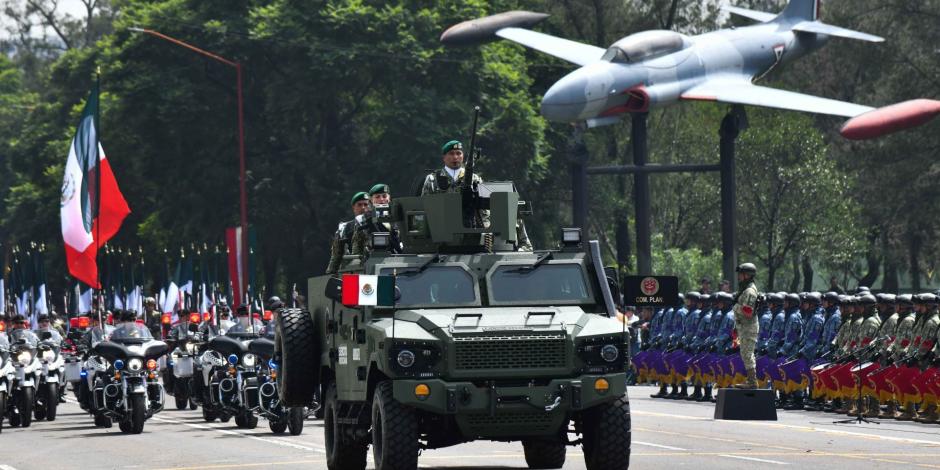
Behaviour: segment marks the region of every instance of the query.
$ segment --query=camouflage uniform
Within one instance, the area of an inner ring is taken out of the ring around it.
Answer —
[[[351,244],[357,223],[357,219],[353,219],[339,224],[331,243],[331,257],[326,271],[329,275],[337,272],[342,262],[344,256],[351,253]]]
[[[457,172],[456,178],[452,177],[449,172],[442,168],[427,175],[422,186],[421,195],[441,193],[450,193],[459,192],[463,183],[463,179],[465,168],[460,168]],[[478,174],[474,173],[472,182],[475,185],[483,182]]]
[[[747,284],[737,295],[732,309],[734,317],[734,324],[737,332],[741,358],[746,370],[747,382],[738,386],[742,388],[757,388],[755,348],[760,334],[759,320],[756,309],[759,296],[758,290],[754,282],[753,277],[756,273],[756,267],[749,263],[737,267],[737,273],[750,273],[752,277],[748,279]]]

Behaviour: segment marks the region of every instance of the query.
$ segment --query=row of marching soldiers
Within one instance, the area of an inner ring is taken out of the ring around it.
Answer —
[[[760,330],[757,346],[757,379],[762,387],[772,387],[778,395],[777,406],[786,409],[810,409],[932,423],[938,422],[938,398],[940,391],[940,297],[934,294],[904,295],[872,294],[863,286],[855,296],[834,293],[773,293],[764,295],[758,306]],[[650,339],[633,359],[639,381],[658,382],[661,390],[651,397],[703,401],[714,401],[711,390],[740,382],[745,372],[738,352],[731,309],[734,300],[731,294],[721,292],[711,295],[690,292],[684,296],[684,304],[655,312],[649,323]]]

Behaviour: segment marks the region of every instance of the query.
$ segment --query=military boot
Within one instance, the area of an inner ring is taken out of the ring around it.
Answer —
[[[917,413],[914,407],[914,402],[906,402],[903,411],[895,415],[895,419],[901,421],[910,421],[917,418]]]
[[[883,419],[893,419],[897,411],[897,407],[896,403],[892,400],[887,402],[884,410],[880,414],[879,412],[878,418]]]
[[[920,416],[914,419],[916,421],[922,423],[936,423],[940,418],[940,413],[938,413],[938,408],[936,404],[930,404],[921,412]]]
[[[844,403],[841,398],[837,398],[832,401],[830,406],[825,409],[825,411],[833,413],[841,414],[845,412],[844,407]]]
[[[856,415],[858,411],[858,402],[856,399],[852,398],[848,403],[849,403],[847,408],[845,414],[852,416]]]
[[[665,398],[670,399],[675,399],[677,398],[679,393],[678,390],[678,383],[674,383],[670,385],[672,388],[670,392]]]
[[[781,392],[779,398],[775,403],[775,407],[778,409],[783,409],[790,400],[790,395],[786,393]]]
[[[737,389],[754,389],[758,388],[758,385],[755,370],[747,370],[746,373],[747,377],[745,382],[740,384],[735,384],[733,387]]]
[[[702,397],[696,400],[696,401],[701,402],[707,402],[712,400],[712,386],[710,385],[706,385],[704,389],[704,392]]]
[[[863,416],[870,418],[876,418],[880,416],[881,407],[880,406],[880,402],[876,399],[872,397],[867,397],[867,409]]]
[[[702,385],[698,383],[694,385],[694,391],[690,396],[685,399],[691,401],[699,401],[703,396],[702,389]]]
[[[802,392],[795,392],[790,402],[787,403],[784,407],[785,410],[803,410],[804,397]]]
[[[663,398],[667,396],[668,395],[667,390],[667,386],[665,383],[661,383],[659,392],[655,394],[651,394],[650,397],[653,398]]]
[[[688,386],[686,382],[682,382],[680,386],[680,390],[678,394],[674,397],[673,398],[677,400],[683,400],[687,399],[688,395]]]

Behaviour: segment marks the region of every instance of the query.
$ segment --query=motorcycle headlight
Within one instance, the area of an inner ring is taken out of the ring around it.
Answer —
[[[22,351],[17,354],[16,359],[19,364],[23,366],[29,365],[32,360],[32,354],[28,351]]]
[[[600,355],[603,360],[610,363],[615,361],[619,355],[619,349],[614,345],[609,344],[605,345],[601,348]]]
[[[135,358],[129,360],[127,364],[128,371],[135,372],[140,371],[143,367],[143,362],[140,358]]]
[[[400,366],[404,368],[409,368],[413,366],[415,362],[415,354],[409,350],[401,350],[397,356],[397,361]]]
[[[242,365],[246,367],[254,367],[257,362],[257,356],[251,353],[247,353],[242,358]]]
[[[52,349],[42,350],[41,356],[42,360],[47,362],[51,362],[55,361],[56,357],[56,355],[55,351],[51,350]]]

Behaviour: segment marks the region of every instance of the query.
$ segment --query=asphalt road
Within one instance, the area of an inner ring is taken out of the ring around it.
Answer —
[[[885,421],[880,424],[832,425],[839,416],[824,413],[781,411],[777,422],[753,422],[713,421],[713,405],[649,399],[650,387],[632,387],[630,391],[634,423],[632,469],[661,468],[732,469],[811,466],[815,470],[857,468],[940,468],[940,426]],[[271,435],[263,418],[256,430],[237,430],[233,422],[205,424],[198,411],[166,410],[148,421],[142,435],[123,435],[116,427],[106,430],[93,427],[91,419],[72,402],[62,405],[56,422],[36,422],[28,429],[4,427],[1,436],[0,470],[36,470],[54,468],[99,469],[325,469],[322,422],[308,420],[301,436]],[[419,461],[421,469],[491,469],[526,468],[519,444],[481,442],[424,452]],[[583,458],[579,448],[570,448],[566,469],[584,469]]]

